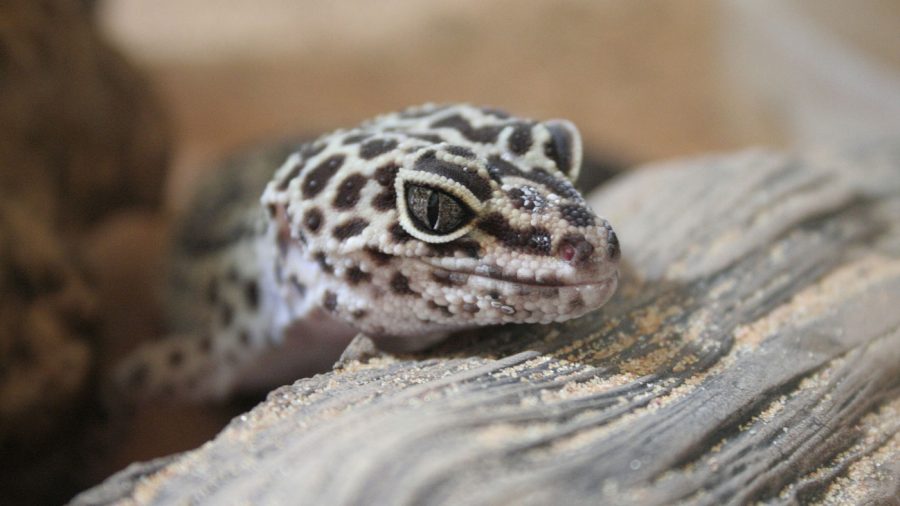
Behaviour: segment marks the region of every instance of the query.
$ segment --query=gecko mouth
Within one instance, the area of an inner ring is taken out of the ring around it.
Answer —
[[[583,287],[587,287],[598,285],[608,284],[611,279],[617,279],[617,271],[612,271],[600,277],[587,280],[566,281],[554,275],[545,276],[540,279],[534,278],[523,278],[513,275],[509,275],[502,272],[495,272],[496,268],[493,270],[476,268],[473,272],[462,271],[458,271],[465,275],[483,278],[529,287],[550,287],[554,288]]]
[[[452,269],[447,265],[421,258],[416,261],[429,272],[430,279],[438,284],[451,290],[457,290],[472,297],[469,302],[476,301],[477,305],[498,321],[513,322],[544,323],[552,321],[562,321],[579,316],[602,306],[612,297],[618,287],[618,269],[615,263],[601,262],[583,269],[570,268],[556,275],[548,269],[533,277],[516,276],[504,272],[499,267],[483,264],[455,265]]]
[[[567,276],[562,276],[552,273],[544,273],[527,278],[508,273],[498,266],[490,264],[478,264],[472,267],[452,268],[424,259],[418,260],[433,270],[432,277],[439,281],[449,284],[463,284],[470,278],[480,278],[524,287],[545,288],[574,288],[607,285],[618,280],[618,270],[616,266],[608,264],[599,265],[587,272],[578,271]]]
[[[482,309],[488,309],[487,314],[499,321],[512,322],[543,323],[568,320],[603,306],[614,294],[618,285],[618,269],[613,265],[602,264],[589,273],[576,271],[568,280],[554,274],[531,278],[510,275],[495,267],[489,268],[482,263],[474,268],[449,270],[423,261],[422,264],[428,266],[432,280],[445,287],[455,287],[472,295]]]

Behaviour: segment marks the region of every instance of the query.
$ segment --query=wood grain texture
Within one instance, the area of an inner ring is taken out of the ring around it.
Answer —
[[[629,173],[592,196],[593,205],[615,225],[628,266],[620,291],[607,308],[560,325],[493,328],[464,334],[424,354],[345,360],[335,371],[274,390],[263,404],[235,420],[210,444],[162,462],[135,465],[75,499],[74,504],[97,504],[117,500],[149,505],[189,501],[265,504],[607,504],[873,503],[896,504],[900,489],[900,233],[900,142],[875,142],[870,145],[793,155],[756,151],[663,164]]]

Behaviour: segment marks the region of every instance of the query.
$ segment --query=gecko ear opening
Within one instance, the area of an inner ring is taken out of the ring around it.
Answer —
[[[550,133],[550,139],[545,146],[545,155],[555,162],[559,170],[565,174],[572,182],[576,181],[580,172],[582,161],[582,138],[577,128],[571,121],[560,119],[553,119],[543,123]]]

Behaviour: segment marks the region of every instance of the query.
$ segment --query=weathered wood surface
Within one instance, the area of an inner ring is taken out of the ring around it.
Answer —
[[[615,300],[605,309],[564,325],[491,328],[463,336],[425,354],[348,361],[332,372],[274,390],[263,404],[235,420],[210,444],[167,460],[135,465],[75,499],[75,505],[116,501],[154,504],[197,502],[265,504],[662,504],[823,503],[827,504],[896,503],[900,490],[900,141],[793,156],[759,150],[673,163],[632,172],[593,196],[592,202],[617,228],[630,269]]]

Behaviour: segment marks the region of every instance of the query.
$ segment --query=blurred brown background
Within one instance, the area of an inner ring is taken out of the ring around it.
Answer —
[[[247,141],[284,134],[317,132],[350,123],[381,112],[428,101],[467,101],[504,107],[521,115],[570,117],[582,128],[588,146],[625,161],[642,161],[759,144],[828,141],[861,123],[878,129],[899,127],[900,7],[890,0],[867,0],[850,4],[836,0],[750,1],[682,1],[502,0],[368,1],[212,0],[107,0],[101,13],[102,25],[116,43],[149,71],[174,118],[178,150],[170,194],[180,203],[190,170]]]

